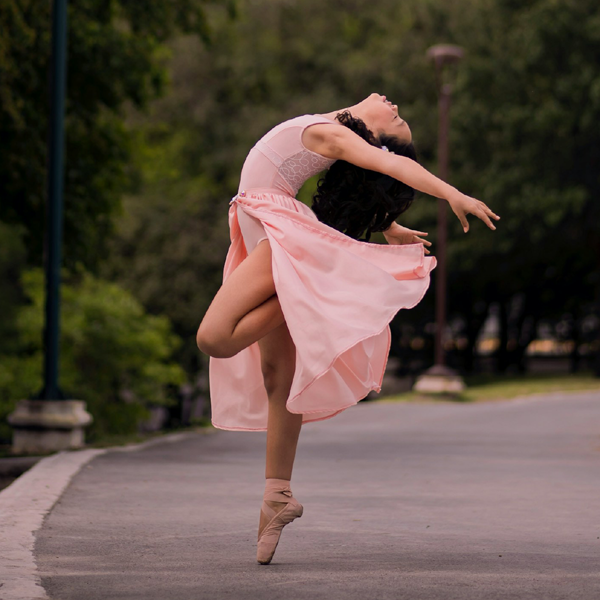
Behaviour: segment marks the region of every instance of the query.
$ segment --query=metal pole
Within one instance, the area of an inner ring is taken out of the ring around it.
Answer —
[[[67,53],[67,0],[54,0],[53,11],[51,82],[51,105],[50,120],[47,231],[46,246],[46,292],[44,346],[44,387],[39,398],[49,400],[65,398],[58,387],[59,346],[60,330],[60,281],[63,209],[63,187],[64,121]]]
[[[445,351],[443,345],[446,322],[446,291],[447,271],[446,264],[447,242],[447,202],[443,199],[438,199],[438,228],[436,282],[436,296],[435,300],[436,308],[435,355],[435,365],[445,366]],[[451,87],[448,83],[440,86],[439,103],[438,159],[438,173],[441,180],[448,181],[449,161],[448,145],[449,131],[449,114],[451,98]]]
[[[460,393],[465,386],[460,375],[445,365],[446,359],[443,345],[446,326],[447,259],[447,211],[446,200],[438,199],[438,231],[436,255],[437,260],[436,275],[436,291],[435,302],[436,324],[434,346],[434,365],[421,374],[412,388],[418,392],[431,393]],[[454,45],[440,44],[430,47],[427,51],[427,56],[434,61],[439,98],[438,102],[439,114],[438,137],[438,175],[441,180],[448,181],[449,161],[449,114],[451,99],[451,85],[444,82],[444,66],[459,62],[464,54],[463,49]]]

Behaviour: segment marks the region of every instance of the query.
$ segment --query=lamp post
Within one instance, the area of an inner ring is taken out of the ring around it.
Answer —
[[[64,398],[58,383],[60,320],[60,281],[63,211],[64,149],[64,122],[67,50],[67,0],[55,0],[53,8],[53,16],[51,98],[49,152],[48,197],[46,251],[46,296],[44,342],[44,386],[39,398],[46,400],[56,400]]]
[[[461,377],[453,370],[446,366],[444,346],[444,332],[446,328],[446,291],[447,271],[446,266],[447,244],[447,202],[443,199],[438,199],[438,223],[436,283],[435,311],[436,317],[434,365],[419,377],[413,388],[418,391],[440,393],[455,393],[464,390],[464,383]],[[449,170],[449,130],[452,87],[450,83],[444,80],[444,73],[447,65],[458,63],[464,55],[463,49],[454,45],[441,44],[430,47],[426,56],[434,62],[438,97],[439,120],[438,133],[438,177],[447,182]]]
[[[60,279],[63,213],[64,147],[64,124],[67,53],[67,0],[54,0],[52,15],[51,107],[50,112],[50,133],[48,147],[49,159],[47,229],[45,260],[46,280],[46,294],[44,344],[44,386],[37,398],[18,401],[15,411],[6,418],[13,427],[12,453],[17,454],[45,453],[53,451],[83,447],[84,443],[84,427],[92,422],[92,417],[85,409],[85,402],[65,399],[58,385],[60,337]]]

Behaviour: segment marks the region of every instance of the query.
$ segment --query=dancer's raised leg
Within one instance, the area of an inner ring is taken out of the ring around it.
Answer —
[[[277,326],[285,321],[276,294],[272,273],[270,243],[264,239],[230,275],[216,294],[199,327],[196,340],[199,349],[209,355],[218,358],[229,358],[239,351],[262,338]]]

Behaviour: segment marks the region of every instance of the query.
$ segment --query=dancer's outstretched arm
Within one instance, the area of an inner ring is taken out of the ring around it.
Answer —
[[[346,161],[363,168],[389,175],[420,191],[438,198],[446,199],[461,223],[465,232],[469,229],[466,214],[472,214],[485,222],[490,229],[496,229],[490,218],[501,219],[484,202],[468,196],[435,176],[412,159],[394,154],[373,146],[346,127],[333,127],[329,125],[313,125],[314,129],[321,127],[322,141],[318,152],[327,157]]]

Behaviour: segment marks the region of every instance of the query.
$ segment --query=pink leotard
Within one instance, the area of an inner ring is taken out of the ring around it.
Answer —
[[[333,120],[317,115],[303,115],[284,122],[275,127],[259,140],[249,153],[243,165],[238,193],[244,191],[256,191],[283,194],[294,197],[307,179],[331,166],[335,161],[307,149],[302,142],[302,134],[307,127],[316,124],[335,124]],[[260,241],[267,238],[260,221],[250,216],[238,205],[236,213],[248,254],[252,251]]]

